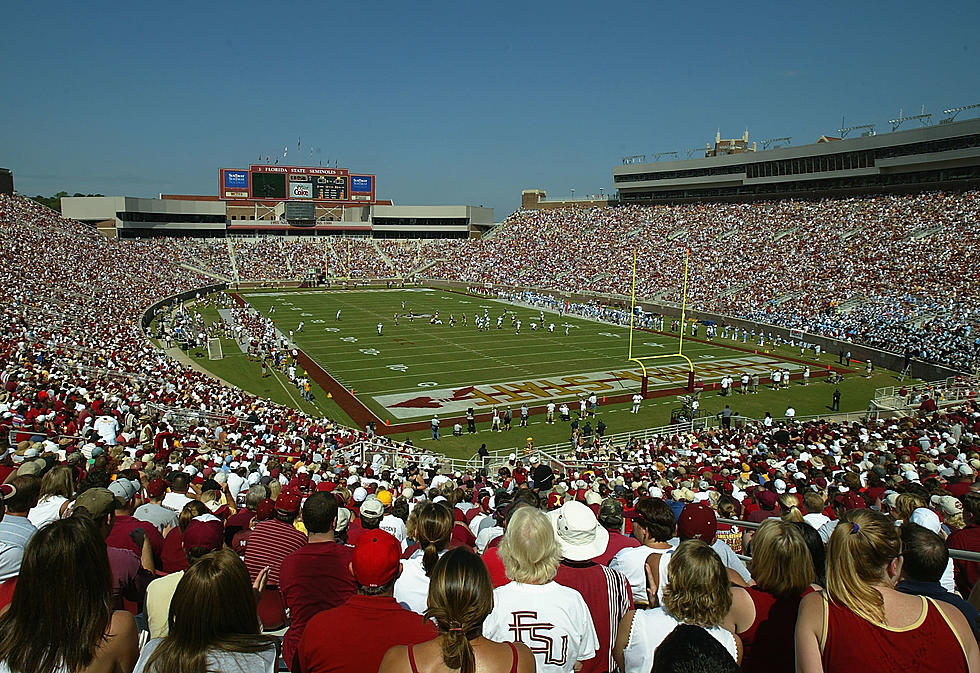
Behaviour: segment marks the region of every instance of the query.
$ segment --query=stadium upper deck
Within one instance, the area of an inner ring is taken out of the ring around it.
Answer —
[[[790,197],[803,198],[936,189],[976,189],[980,184],[980,118],[890,133],[822,142],[807,145],[686,160],[640,163],[617,166],[612,169],[613,179],[623,202],[634,203],[769,199]]]

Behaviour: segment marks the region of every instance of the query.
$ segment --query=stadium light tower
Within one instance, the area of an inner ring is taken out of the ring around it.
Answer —
[[[659,152],[654,155],[654,160],[657,161],[664,157],[673,157],[674,160],[678,159],[678,153],[675,151],[668,151],[666,152]]]
[[[892,126],[892,131],[895,132],[906,121],[918,120],[924,126],[931,124],[931,113],[925,113],[923,104],[919,115],[903,116],[903,111],[901,107],[899,115],[896,119],[889,120],[889,122]]]
[[[779,142],[784,142],[787,144],[791,144],[792,137],[780,137],[778,138],[773,138],[761,141],[762,149],[767,150],[771,144]]]
[[[858,130],[867,129],[866,135],[872,136],[876,135],[875,130],[875,123],[860,125],[838,129],[841,139],[845,138],[849,132]]]
[[[980,103],[978,103],[944,110],[943,113],[949,116],[938,123],[943,124],[947,124],[952,123],[960,112],[973,109],[980,108]]]
[[[570,189],[571,195],[571,200],[574,201],[575,195],[575,189],[573,188]]]
[[[630,155],[622,157],[622,165],[628,165],[646,163],[646,156],[643,154],[636,155]]]

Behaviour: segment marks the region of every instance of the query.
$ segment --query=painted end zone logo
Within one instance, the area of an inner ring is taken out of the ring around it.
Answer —
[[[629,392],[640,389],[642,372],[635,368],[621,370],[598,372],[451,388],[422,390],[374,396],[374,400],[396,418],[401,419],[429,416],[436,413],[461,416],[471,406],[478,412],[490,410],[493,406],[506,407],[518,407],[523,403],[533,406],[544,404],[551,400],[576,398],[581,395],[587,396],[593,392],[601,396]],[[801,369],[801,365],[763,356],[749,356],[723,359],[697,364],[696,375],[707,383],[713,383],[725,373],[735,375],[742,372],[767,376],[775,369],[797,371]],[[648,364],[649,385],[654,388],[680,385],[687,381],[688,370],[685,365],[654,366]]]

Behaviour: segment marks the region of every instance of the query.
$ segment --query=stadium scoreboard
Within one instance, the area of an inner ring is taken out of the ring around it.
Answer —
[[[300,167],[253,164],[247,169],[219,169],[219,199],[228,201],[257,199],[262,200],[324,202],[340,203],[374,202],[376,191],[375,175],[351,174],[348,169],[316,167]]]

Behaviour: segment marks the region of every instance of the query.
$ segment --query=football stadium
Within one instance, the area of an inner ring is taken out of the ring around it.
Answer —
[[[0,671],[36,672],[439,671],[632,673],[693,671],[980,671],[980,312],[980,104],[890,119],[891,129],[842,124],[810,142],[715,135],[703,148],[622,155],[598,167],[614,187],[589,196],[555,197],[532,181],[521,186],[519,207],[504,213],[447,187],[437,203],[403,204],[373,148],[348,168],[301,143],[252,162],[221,159],[187,171],[209,175],[197,193],[179,193],[184,182],[156,178],[95,176],[110,186],[134,184],[129,193],[29,198],[17,185],[37,179],[36,167],[0,169],[0,254],[5,272],[0,318]]]

